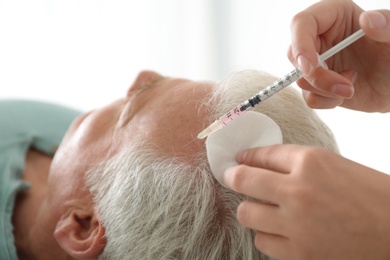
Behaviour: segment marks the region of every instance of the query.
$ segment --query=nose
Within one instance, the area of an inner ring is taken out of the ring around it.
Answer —
[[[140,72],[135,80],[128,90],[128,94],[136,90],[145,86],[150,85],[164,78],[163,76],[153,71],[146,70],[141,72]]]

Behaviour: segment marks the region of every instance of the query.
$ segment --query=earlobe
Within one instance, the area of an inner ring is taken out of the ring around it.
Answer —
[[[63,215],[57,223],[54,233],[54,235],[60,247],[70,256],[77,259],[84,259],[97,258],[102,252],[106,243],[104,227],[93,211],[89,214],[83,210],[77,209],[72,209]]]

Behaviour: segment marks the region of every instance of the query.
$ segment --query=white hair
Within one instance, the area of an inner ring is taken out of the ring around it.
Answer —
[[[87,186],[93,195],[98,214],[105,228],[107,243],[99,259],[249,259],[270,259],[255,248],[253,241],[254,232],[239,225],[236,219],[236,208],[245,197],[223,187],[214,179],[208,164],[205,150],[194,156],[195,160],[191,163],[185,163],[180,158],[168,157],[145,143],[135,143],[86,174]],[[337,146],[331,132],[312,110],[308,108],[296,91],[291,88],[283,91],[262,105],[258,106],[258,110],[272,118],[281,127],[285,143],[292,143],[321,146],[337,152]],[[205,108],[209,109],[212,115],[205,125],[211,123],[214,119],[257,92],[260,86],[265,86],[275,80],[273,76],[255,71],[245,71],[229,77],[217,86],[210,100],[204,103]]]

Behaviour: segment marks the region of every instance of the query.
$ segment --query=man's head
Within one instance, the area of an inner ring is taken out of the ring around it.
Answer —
[[[104,259],[195,259],[260,259],[261,255],[255,248],[252,241],[253,232],[240,226],[235,217],[235,210],[243,197],[223,187],[214,179],[207,162],[204,140],[196,140],[197,134],[215,119],[275,80],[269,75],[253,71],[247,71],[228,78],[219,85],[203,82],[196,82],[180,79],[165,78],[153,72],[144,72],[139,75],[125,97],[102,109],[90,112],[74,122],[53,160],[49,183],[49,196],[46,202],[47,207],[53,209],[54,232],[59,245],[70,255],[76,258],[92,258],[103,252]],[[293,143],[323,146],[333,150],[337,149],[331,134],[327,128],[305,104],[293,89],[287,89],[257,108],[278,123],[283,133],[284,143]]]

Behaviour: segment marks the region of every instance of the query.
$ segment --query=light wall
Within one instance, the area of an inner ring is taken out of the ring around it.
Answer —
[[[289,25],[293,15],[316,1],[304,0],[287,1],[283,0],[264,1],[258,0],[142,0],[137,1],[125,0],[0,0],[0,98],[31,98],[57,102],[84,110],[88,110],[105,104],[122,96],[138,72],[144,69],[153,69],[165,75],[210,80],[218,79],[231,70],[250,68],[264,70],[281,77],[293,68],[286,56],[290,36]],[[334,110],[317,111],[334,132],[344,156],[376,169],[390,173],[390,165],[387,161],[390,144],[390,115],[359,113],[339,108]],[[365,9],[390,8],[390,0],[358,0],[358,4]]]

